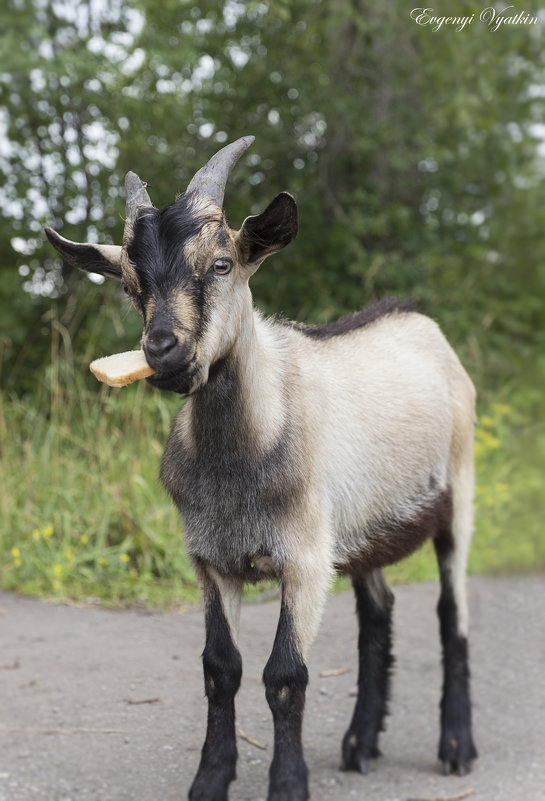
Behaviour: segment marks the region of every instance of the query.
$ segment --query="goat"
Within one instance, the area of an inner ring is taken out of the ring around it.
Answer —
[[[242,584],[274,576],[281,585],[281,606],[276,638],[262,677],[274,724],[274,752],[269,775],[269,801],[301,801],[308,798],[308,773],[302,749],[303,709],[308,678],[307,655],[318,626],[332,576],[336,570],[353,578],[359,624],[358,694],[353,716],[342,743],[342,768],[367,773],[369,760],[379,755],[378,740],[387,710],[391,665],[391,625],[393,598],[380,569],[408,554],[432,537],[440,570],[439,614],[444,676],[441,705],[439,756],[446,772],[466,773],[477,754],[472,737],[467,638],[468,618],[465,585],[465,569],[472,528],[474,387],[436,323],[403,302],[389,298],[331,324],[308,326],[279,319],[265,319],[254,309],[248,280],[265,258],[290,243],[297,234],[297,205],[289,193],[279,193],[261,214],[247,217],[238,232],[229,227],[221,207],[229,170],[255,139],[246,136],[218,151],[193,177],[185,193],[160,211],[153,207],[144,183],[132,172],[126,177],[127,215],[122,247],[73,243],[47,228],[48,239],[73,266],[119,279],[144,321],[142,344],[149,364],[158,372],[148,380],[153,386],[188,396],[175,421],[162,461],[161,478],[182,515],[186,548],[195,570],[203,600],[206,634],[203,662],[208,711],[207,731],[198,770],[189,793],[190,801],[223,801],[234,777],[237,757],[234,700],[241,681],[241,658],[237,645]]]

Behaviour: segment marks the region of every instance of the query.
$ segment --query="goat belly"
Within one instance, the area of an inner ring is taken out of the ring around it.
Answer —
[[[90,369],[97,379],[112,387],[120,388],[136,381],[153,375],[155,371],[148,364],[144,353],[141,349],[112,355],[94,360],[90,365]]]

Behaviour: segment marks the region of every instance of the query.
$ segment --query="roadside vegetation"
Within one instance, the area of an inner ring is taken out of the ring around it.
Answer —
[[[479,18],[462,30],[417,24],[409,9],[391,0],[376,4],[343,0],[187,0],[120,0],[110,3],[4,0],[0,7],[0,587],[54,598],[97,599],[102,603],[165,605],[197,599],[195,580],[184,555],[179,517],[157,480],[161,453],[180,399],[153,391],[142,383],[119,392],[98,386],[86,368],[91,358],[135,347],[142,332],[138,314],[124,311],[114,282],[96,283],[70,269],[45,240],[44,224],[76,242],[122,242],[125,173],[134,169],[148,184],[156,207],[171,203],[205,161],[225,143],[250,133],[257,139],[233,172],[226,194],[226,214],[233,228],[266,206],[278,191],[289,190],[301,209],[298,240],[256,272],[251,285],[259,309],[306,322],[326,322],[386,295],[417,298],[421,309],[439,322],[478,389],[476,530],[469,564],[472,572],[543,570],[545,566],[545,425],[545,74],[544,23],[500,26],[495,32]],[[432,547],[387,570],[393,581],[427,580],[437,576]],[[456,5],[460,14],[472,16],[476,4],[464,0]]]
[[[44,597],[102,604],[165,607],[197,601],[198,595],[195,579],[184,551],[180,517],[157,479],[162,451],[181,398],[151,390],[144,382],[119,391],[86,381],[84,364],[73,365],[58,356],[44,372],[40,391],[28,398],[4,396],[0,409],[1,464],[0,539],[0,583],[3,588]],[[476,499],[476,525],[469,572],[490,573],[545,569],[545,540],[542,535],[538,505],[542,503],[538,451],[545,447],[544,431],[530,424],[518,408],[502,401],[482,399],[476,435],[477,490]],[[428,543],[421,551],[387,570],[391,582],[434,580],[438,575],[432,546]],[[349,581],[340,578],[335,586],[345,589]]]

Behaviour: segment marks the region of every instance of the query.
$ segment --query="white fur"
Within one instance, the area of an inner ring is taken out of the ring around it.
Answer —
[[[464,584],[465,566],[472,525],[472,446],[474,390],[459,361],[434,321],[415,313],[395,312],[351,332],[322,340],[310,338],[295,328],[266,319],[239,306],[236,312],[240,328],[233,348],[241,370],[245,407],[256,451],[267,452],[281,435],[288,419],[298,432],[307,490],[297,509],[279,521],[278,547],[267,560],[267,573],[271,572],[271,558],[282,581],[285,599],[293,608],[301,652],[305,654],[316,632],[334,565],[347,563],[373,546],[369,536],[389,536],[381,531],[381,522],[409,522],[434,501],[438,492],[450,487],[454,500],[452,582],[459,609],[460,633],[468,631]],[[179,433],[189,446],[192,439],[191,398],[179,418]],[[191,532],[187,532],[189,551],[192,547]]]

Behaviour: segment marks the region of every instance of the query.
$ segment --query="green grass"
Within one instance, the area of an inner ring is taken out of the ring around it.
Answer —
[[[475,574],[521,573],[545,569],[545,532],[542,521],[545,517],[545,500],[543,492],[543,466],[545,462],[545,426],[531,421],[538,418],[528,409],[525,399],[513,397],[512,403],[490,402],[479,415],[475,438],[475,458],[476,466],[475,525],[467,572]],[[407,559],[387,569],[386,574],[392,583],[434,580],[437,576],[437,569],[432,545],[429,541],[424,547]]]
[[[143,604],[159,608],[198,600],[196,582],[184,551],[180,519],[158,480],[160,457],[181,398],[156,392],[142,383],[123,390],[86,386],[79,372],[59,365],[45,375],[43,388],[33,399],[0,398],[1,483],[0,518],[0,586],[42,597],[81,600],[97,599],[104,605]],[[488,573],[542,569],[545,565],[545,537],[543,533],[542,469],[545,446],[545,429],[530,421],[538,418],[522,410],[524,403],[490,403],[481,413],[476,436],[477,476],[476,525],[469,572]],[[391,582],[409,582],[436,579],[437,571],[432,548],[429,544],[410,558],[386,570]],[[336,586],[348,585],[343,579]]]
[[[57,381],[48,408],[37,411],[34,400],[4,399],[0,413],[0,433],[5,444],[2,450],[0,524],[1,584],[5,588],[36,595],[84,599],[95,598],[108,605],[143,603],[155,606],[197,599],[196,583],[183,548],[180,519],[158,480],[160,458],[172,417],[180,402],[139,385],[121,392],[96,385],[95,391],[85,389],[82,382],[67,374],[65,383]]]

